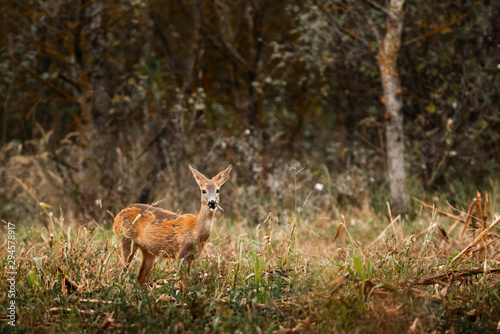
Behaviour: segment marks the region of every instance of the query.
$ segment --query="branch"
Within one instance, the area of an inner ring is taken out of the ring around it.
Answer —
[[[482,267],[478,268],[469,270],[452,270],[444,273],[438,274],[428,275],[420,278],[412,285],[433,285],[437,283],[449,283],[455,280],[463,280],[467,277],[484,273],[496,273],[500,272],[500,268],[486,270]]]
[[[330,11],[326,8],[324,4],[320,4],[317,0],[313,0],[313,3],[324,13],[327,18],[328,22],[332,25],[340,32],[360,42],[365,46],[369,48],[370,44],[365,40],[364,39],[360,39],[359,36],[343,28],[337,23],[335,18]],[[341,7],[336,7],[336,9],[341,9],[346,11],[348,9]]]
[[[231,61],[236,64],[248,70],[248,65],[245,59],[224,40],[219,31],[217,33],[211,32],[209,28],[208,29],[204,23],[204,25],[201,30],[203,37],[207,38],[210,44],[216,48],[225,56]],[[213,36],[215,33],[218,38],[219,43],[216,42]]]
[[[65,92],[52,84],[49,80],[42,78],[39,74],[28,68],[21,63],[16,59],[9,54],[6,56],[19,66],[25,70],[37,80],[44,84],[55,92],[60,96],[64,98],[68,99],[69,97]]]
[[[219,40],[222,44],[225,50],[229,52],[229,53],[240,65],[246,69],[248,68],[248,64],[244,58],[242,57],[240,53],[233,49],[231,45],[226,41],[223,38],[219,30],[218,33]]]
[[[397,19],[398,18],[394,16],[394,13],[388,10],[384,7],[379,4],[374,2],[375,1],[369,0],[363,0],[373,7],[383,12],[389,16],[393,19]]]
[[[418,296],[423,296],[427,297],[429,294],[419,289],[413,288],[410,286],[421,285],[426,285],[443,284],[447,285],[456,280],[466,280],[468,277],[481,274],[496,273],[500,273],[500,268],[487,269],[483,268],[475,268],[477,269],[463,270],[451,270],[447,272],[438,274],[427,275],[418,279],[415,281],[403,281],[396,283],[392,283],[376,280],[352,278],[349,274],[347,274],[331,281],[327,286],[327,293],[317,295],[324,298],[329,298],[341,288],[346,282],[351,281],[357,282],[356,287],[360,287],[364,286],[370,294],[382,296],[386,296],[389,291],[393,293],[406,290],[410,292],[414,293]]]
[[[403,43],[403,45],[407,45],[426,38],[435,34],[443,32],[443,31],[452,26],[459,23],[469,16],[469,14],[466,14],[462,16],[445,24],[434,29],[427,33],[414,38],[408,40]]]
[[[65,82],[66,82],[75,88],[78,93],[78,94],[82,94],[82,90],[80,86],[72,80],[65,76],[66,75],[60,74],[58,76],[59,80],[60,79]]]
[[[367,20],[370,27],[370,28],[374,34],[377,41],[378,45],[381,45],[382,41],[382,38],[379,31],[378,30],[376,25],[375,24],[368,15],[363,15],[363,17]]]
[[[455,262],[461,257],[465,254],[470,251],[470,249],[485,237],[493,227],[495,227],[500,221],[500,215],[495,221],[478,235],[469,245],[450,262],[451,264]]]
[[[427,208],[431,209],[436,212],[442,215],[446,216],[455,220],[458,220],[463,222],[463,220],[459,217],[444,211],[438,209],[433,206],[430,205],[425,203],[422,201],[416,198],[413,198],[423,206]]]

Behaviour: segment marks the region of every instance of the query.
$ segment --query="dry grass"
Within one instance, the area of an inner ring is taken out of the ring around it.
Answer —
[[[431,212],[423,212],[414,219],[425,223],[417,229],[408,223],[401,229],[388,229],[375,245],[365,248],[389,225],[387,218],[372,217],[374,233],[367,237],[364,232],[368,224],[361,217],[345,218],[345,245],[341,236],[334,241],[336,221],[320,219],[308,224],[305,213],[292,216],[286,224],[278,224],[272,214],[267,221],[255,227],[229,219],[220,219],[204,253],[184,287],[179,283],[176,263],[168,259],[156,263],[151,276],[152,285],[149,290],[142,289],[136,282],[139,260],[134,260],[131,273],[120,276],[116,240],[111,231],[98,223],[91,229],[66,222],[57,212],[44,204],[46,226],[16,226],[17,316],[16,329],[26,332],[144,332],[265,332],[284,333],[369,331],[383,333],[418,332],[493,332],[498,329],[500,317],[499,278],[496,268],[500,268],[499,243],[494,229],[482,239],[485,251],[470,251],[453,264],[451,260],[479,234],[470,229],[460,240],[461,231],[457,230],[445,237],[439,227],[448,228],[454,223]],[[2,267],[6,267],[5,236],[2,241]],[[4,269],[0,287],[5,292],[7,275]],[[2,313],[2,329],[7,330],[6,314]],[[7,298],[3,295],[2,305],[7,305]]]

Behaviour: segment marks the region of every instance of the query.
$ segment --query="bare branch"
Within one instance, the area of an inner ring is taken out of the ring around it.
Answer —
[[[60,96],[67,99],[69,97],[64,91],[57,87],[53,85],[50,81],[45,79],[42,77],[37,73],[23,65],[23,64],[13,57],[7,53],[7,57],[13,61],[15,63],[25,70],[37,80],[44,84]]]
[[[423,206],[432,210],[442,215],[446,216],[455,220],[455,221],[459,221],[463,222],[463,220],[459,217],[444,211],[438,209],[433,206],[430,205],[425,203],[422,201],[416,198],[413,198]]]
[[[491,273],[500,273],[500,268],[488,269],[482,268],[478,268],[469,270],[451,270],[447,272],[438,274],[428,275],[420,278],[412,285],[433,285],[439,283],[443,283],[448,284],[455,280],[462,280],[467,279],[467,277],[476,275],[480,274]]]
[[[318,1],[317,0],[313,0],[313,3],[324,13],[326,17],[328,22],[333,26],[340,32],[362,43],[365,47],[370,47],[370,44],[364,39],[359,38],[359,36],[341,27],[337,22],[335,18],[329,10],[330,9],[326,8],[324,4],[318,3]],[[336,7],[336,9],[339,9],[346,10],[345,8]]]
[[[500,215],[495,221],[478,235],[467,247],[454,258],[451,260],[450,264],[452,264],[458,260],[461,257],[470,251],[474,245],[476,245],[479,241],[483,240],[490,230],[494,227],[499,223],[500,223]]]
[[[238,51],[237,51],[226,41],[225,41],[220,32],[218,34],[219,40],[226,51],[243,67],[247,69],[248,68],[248,64]]]
[[[469,14],[466,14],[462,16],[451,21],[432,30],[427,33],[408,40],[403,43],[403,45],[408,45],[415,42],[419,41],[431,36],[442,32],[454,25],[459,23],[469,16]]]
[[[393,19],[397,19],[397,17],[395,17],[393,12],[390,11],[386,8],[377,3],[372,0],[363,0],[373,7],[383,12]]]
[[[82,90],[80,86],[72,80],[64,75],[63,74],[59,74],[58,77],[60,79],[63,81],[68,83],[69,84],[77,91],[78,95],[82,94]]]
[[[382,41],[382,38],[380,33],[376,25],[367,14],[364,13],[364,17],[368,22],[368,24],[370,28],[375,36],[378,45],[381,45]]]

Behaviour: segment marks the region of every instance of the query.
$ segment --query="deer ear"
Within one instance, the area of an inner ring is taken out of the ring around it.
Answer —
[[[207,182],[208,180],[204,175],[195,169],[193,168],[189,165],[189,167],[191,171],[192,172],[195,179],[200,188],[201,188],[203,184]]]
[[[212,181],[216,183],[219,187],[223,185],[227,180],[232,169],[232,165],[231,164],[223,171],[222,171],[212,178]]]

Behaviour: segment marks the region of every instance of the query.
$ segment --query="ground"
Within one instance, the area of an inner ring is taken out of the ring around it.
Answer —
[[[15,299],[15,330],[22,332],[88,332],[263,333],[328,333],[332,332],[413,333],[441,332],[445,333],[494,332],[500,330],[500,282],[495,268],[500,268],[498,257],[498,239],[494,229],[467,254],[453,262],[453,258],[476,238],[482,228],[467,228],[461,238],[464,222],[460,221],[454,231],[448,235],[454,220],[424,208],[409,222],[397,218],[392,226],[388,213],[352,211],[352,215],[338,220],[321,217],[312,220],[303,213],[292,216],[288,222],[279,224],[271,218],[264,223],[251,226],[223,217],[217,222],[208,245],[184,281],[180,280],[177,263],[171,259],[157,260],[147,290],[136,282],[141,255],[134,259],[130,272],[120,276],[118,239],[104,223],[89,228],[63,221],[47,210],[46,225],[28,227],[17,224],[5,225],[2,235],[1,262],[4,268],[0,284],[2,291],[10,290],[8,254],[15,256],[15,298],[2,293],[1,332],[10,332],[12,323],[7,306]],[[491,225],[495,219],[487,218],[486,225]],[[481,245],[486,245],[486,253],[480,250]],[[8,248],[10,239],[16,248]]]

